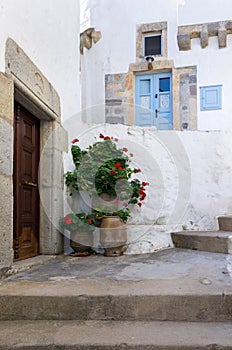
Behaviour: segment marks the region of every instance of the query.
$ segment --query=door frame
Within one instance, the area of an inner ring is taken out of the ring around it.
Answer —
[[[59,96],[51,84],[20,47],[12,39],[8,38],[6,42],[5,55],[5,61],[6,73],[0,72],[0,82],[2,89],[0,89],[0,102],[3,107],[2,113],[0,113],[0,122],[2,126],[0,142],[4,162],[4,166],[0,168],[0,179],[4,186],[0,186],[0,193],[1,197],[4,201],[4,206],[1,213],[3,220],[0,230],[0,275],[12,266],[13,260],[13,172],[14,132],[13,128],[14,122],[14,99],[18,102],[30,112],[35,115],[40,119],[40,151],[42,152],[49,141],[49,145],[40,167],[46,168],[46,175],[40,169],[40,191],[46,192],[47,196],[46,198],[48,205],[40,202],[40,254],[46,254],[50,255],[63,253],[63,237],[59,230],[59,218],[63,216],[63,158],[62,153],[67,149],[67,134],[61,125],[60,101]],[[57,172],[57,164],[60,164],[60,168]],[[56,202],[56,208],[50,204]]]

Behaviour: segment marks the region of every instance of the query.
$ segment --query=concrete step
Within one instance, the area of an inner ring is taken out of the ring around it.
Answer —
[[[219,216],[218,219],[219,226],[219,230],[226,231],[232,231],[232,215],[229,215],[225,216]]]
[[[130,350],[232,350],[232,323],[205,323],[173,322],[147,322],[143,321],[137,322],[123,321],[13,321],[11,322],[0,322],[0,350],[11,350],[15,349],[20,350],[38,349],[55,350],[121,350],[125,349]]]
[[[232,232],[228,231],[183,231],[179,232],[174,232],[171,234],[174,245],[178,248],[183,248],[197,250],[212,252],[228,254],[232,254]]]
[[[148,281],[118,282],[106,280],[94,281],[81,281],[74,283],[47,283],[29,282],[22,285],[16,283],[15,288],[11,285],[2,286],[0,290],[0,321],[15,320],[118,320],[153,321],[157,320],[166,321],[207,321],[223,322],[232,321],[232,285],[222,289],[219,280],[224,278],[223,273],[217,277],[219,281],[214,283],[208,278],[199,279],[196,274],[194,283],[189,282],[182,277],[182,284],[174,284],[170,281]],[[224,276],[231,283],[230,274]],[[187,286],[182,286],[186,282]]]

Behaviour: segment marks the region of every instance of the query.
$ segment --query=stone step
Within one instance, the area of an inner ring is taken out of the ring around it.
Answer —
[[[232,349],[232,323],[205,323],[173,322],[150,322],[142,321],[138,322],[122,321],[13,321],[11,322],[0,322],[0,350],[11,350],[15,349],[19,350],[40,349],[52,350],[56,349],[63,350],[121,350],[125,349],[130,350],[211,350],[215,349],[226,350]]]
[[[232,231],[232,215],[229,215],[225,216],[219,216],[218,219],[219,226],[219,230],[226,231]]]
[[[174,232],[171,234],[174,245],[178,248],[182,248],[189,249],[205,251],[211,252],[228,254],[232,254],[232,232],[228,231],[182,231],[180,232]]]
[[[232,321],[232,289],[229,285],[225,290],[216,282],[214,283],[206,277],[199,281],[196,274],[194,284],[189,283],[186,287],[182,284],[174,286],[172,282],[159,280],[157,283],[152,281],[139,281],[121,283],[104,280],[96,282],[80,281],[76,283],[41,283],[35,282],[23,283],[23,288],[16,284],[14,289],[11,285],[11,291],[2,287],[0,293],[0,321],[27,320],[107,320],[164,321],[182,321],[223,322]],[[230,283],[230,275],[224,275]],[[218,277],[219,281],[224,278],[223,274]]]

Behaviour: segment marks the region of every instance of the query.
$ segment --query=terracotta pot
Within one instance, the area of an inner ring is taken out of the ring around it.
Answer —
[[[70,234],[70,245],[74,252],[79,253],[89,252],[90,254],[93,250],[92,251],[93,241],[93,232],[86,231],[82,231],[76,230],[77,231],[72,231]]]
[[[105,255],[108,256],[117,256],[122,255],[126,248],[127,244],[127,229],[126,225],[122,222],[119,216],[106,216],[102,218],[102,221],[100,229],[100,241],[103,248],[105,248]]]
[[[99,196],[97,194],[93,195],[92,200],[92,207],[93,209],[96,208],[100,206],[104,206],[108,208],[108,209],[113,211],[118,210],[118,206],[115,202],[116,196],[110,195],[106,193],[104,193]]]

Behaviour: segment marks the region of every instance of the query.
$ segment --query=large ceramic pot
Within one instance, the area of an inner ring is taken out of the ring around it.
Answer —
[[[78,256],[82,256],[89,255],[93,252],[92,248],[93,244],[93,232],[91,231],[75,230],[77,231],[72,231],[70,234],[70,245],[74,252],[74,253],[70,255]]]
[[[127,229],[126,225],[122,222],[119,216],[106,216],[102,218],[102,220],[100,230],[100,241],[102,246],[105,250],[105,255],[108,256],[117,256],[122,255],[126,248],[127,244]]]

